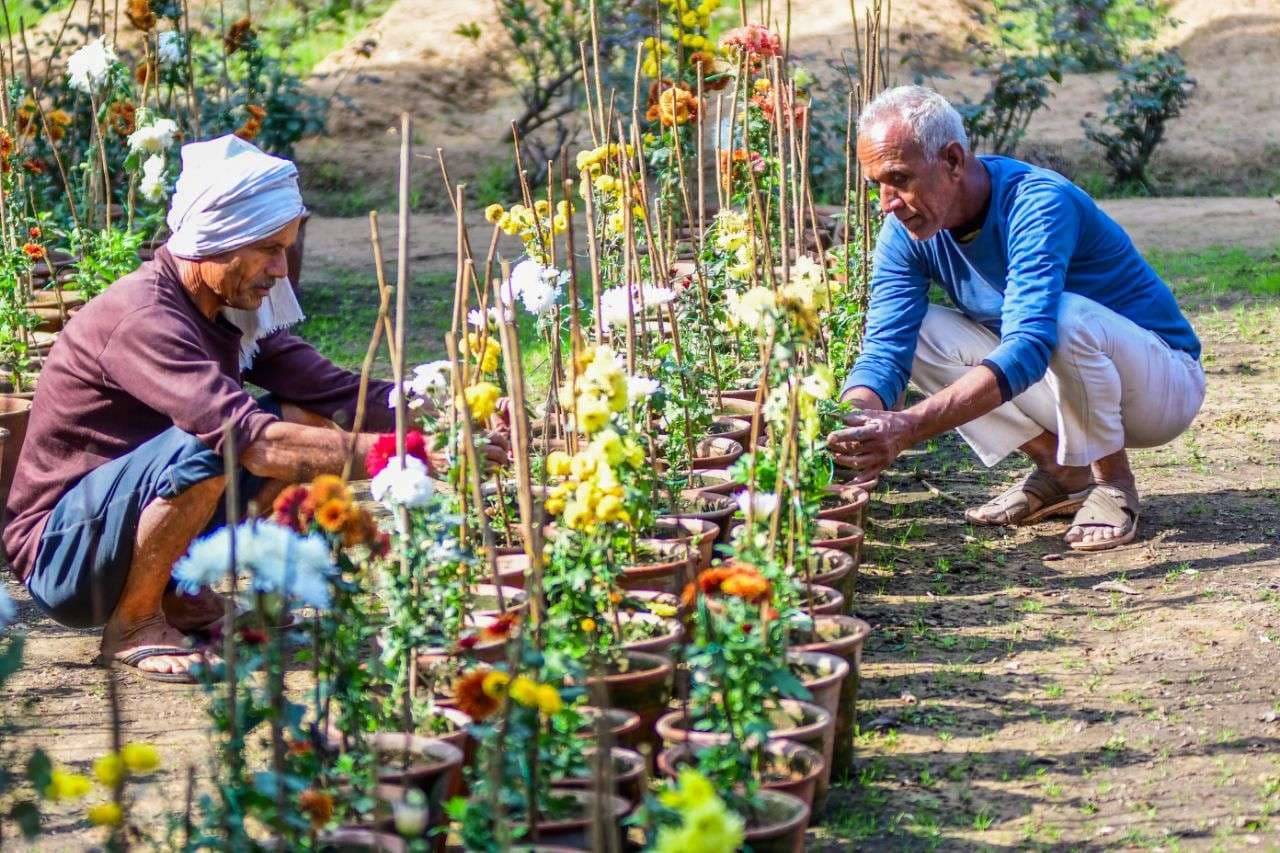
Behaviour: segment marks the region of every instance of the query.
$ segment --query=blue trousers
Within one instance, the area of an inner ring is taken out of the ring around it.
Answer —
[[[200,440],[173,426],[126,454],[96,468],[82,478],[62,496],[48,517],[26,585],[34,601],[51,618],[68,627],[85,628],[104,625],[117,605],[133,560],[135,535],[142,511],[156,499],[172,499],[201,481],[225,474],[224,460]],[[241,516],[266,481],[241,468],[238,489]],[[205,532],[209,533],[225,524],[225,503],[220,502]],[[263,409],[279,416],[280,403],[268,395],[258,401]]]

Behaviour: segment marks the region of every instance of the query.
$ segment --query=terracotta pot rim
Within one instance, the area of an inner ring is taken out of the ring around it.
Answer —
[[[551,832],[573,829],[589,823],[592,817],[592,811],[589,807],[591,802],[596,796],[595,792],[582,789],[557,787],[553,785],[551,789],[557,793],[574,796],[583,808],[584,814],[580,817],[563,818],[556,820],[542,820],[536,821],[540,831]],[[623,818],[631,809],[631,804],[622,797],[606,793],[605,797],[612,807],[615,818]]]
[[[811,676],[811,680],[807,681],[801,678],[803,684],[812,692],[847,677],[850,667],[849,663],[843,658],[828,652],[806,651],[792,649],[787,651],[786,658],[789,664],[802,664],[811,661],[815,658],[830,658],[834,663],[834,669],[830,673]]]
[[[809,763],[807,771],[798,779],[792,779],[774,784],[789,786],[804,784],[820,777],[826,768],[826,763],[821,753],[813,748],[786,738],[769,737],[762,750],[773,757],[780,757],[789,760],[797,755],[802,755]],[[659,771],[669,777],[674,778],[676,769],[674,762],[683,753],[695,753],[701,745],[690,742],[681,742],[665,747],[658,755],[656,761]]]
[[[834,724],[834,717],[826,708],[809,701],[784,698],[779,704],[783,708],[799,706],[805,714],[804,719],[811,720],[789,728],[771,729],[768,736],[770,740],[800,740],[819,736],[822,731]],[[730,735],[716,732],[702,732],[678,727],[677,723],[685,718],[685,709],[677,709],[661,715],[655,724],[655,729],[659,736],[673,743],[695,743],[700,739],[706,745],[729,742]],[[668,731],[676,736],[668,738]]]
[[[749,842],[765,840],[784,836],[806,826],[810,820],[811,808],[802,799],[786,792],[764,789],[757,795],[763,799],[771,800],[775,806],[785,806],[793,813],[790,817],[774,823],[762,825],[753,825],[749,820],[745,829],[745,840]]]
[[[843,647],[856,648],[862,645],[871,632],[870,624],[856,616],[836,614],[817,616],[814,622],[818,624],[835,622],[847,628],[853,628],[852,633],[844,633],[834,638],[825,640],[820,639],[810,643],[792,643],[789,648],[800,651],[823,651],[829,648],[836,648]]]

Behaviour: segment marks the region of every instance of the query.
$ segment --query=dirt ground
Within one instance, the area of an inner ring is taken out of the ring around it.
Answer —
[[[325,193],[326,205],[339,208],[365,197],[381,198],[396,185],[399,112],[407,109],[414,117],[415,141],[425,153],[443,147],[450,156],[456,178],[483,173],[509,156],[509,122],[519,111],[517,101],[497,62],[498,29],[473,0],[398,0],[389,11],[317,67],[311,84],[319,93],[333,97],[329,134],[300,148],[303,178],[309,187]],[[1172,122],[1152,165],[1153,175],[1168,189],[1201,196],[1280,190],[1275,160],[1280,132],[1280,8],[1274,0],[1176,0],[1170,12],[1181,24],[1162,39],[1179,47],[1198,86],[1183,115]],[[892,49],[888,70],[891,82],[911,82],[917,74],[949,96],[980,97],[986,84],[965,65],[964,37],[973,27],[968,0],[922,0],[893,4],[889,21]],[[1102,116],[1113,74],[1069,74],[1031,125],[1022,150],[1057,158],[1075,178],[1104,172],[1098,148],[1085,140],[1080,121]],[[841,75],[845,63],[853,64],[853,34],[848,4],[816,0],[792,0],[791,56],[828,81]],[[438,209],[447,203],[434,174],[419,174],[422,206]],[[480,24],[481,36],[475,43],[456,33],[459,25]],[[773,3],[777,29],[785,32],[784,3]],[[843,85],[827,93],[824,103],[843,104]]]
[[[1273,402],[1280,393],[1280,308],[1274,303],[1191,307],[1205,346],[1209,399],[1191,431],[1168,446],[1134,455],[1146,503],[1139,543],[1094,557],[1063,554],[1060,523],[1004,533],[966,528],[959,508],[996,492],[1017,475],[1017,465],[982,471],[963,447],[948,439],[901,460],[872,510],[870,566],[864,570],[857,611],[875,627],[865,658],[858,777],[833,793],[834,818],[812,832],[812,850],[948,848],[1195,849],[1277,848],[1280,831],[1270,814],[1280,808],[1279,700],[1274,676],[1280,655],[1280,432]],[[62,628],[39,616],[20,587],[6,579],[29,637],[27,661],[0,701],[15,730],[5,738],[20,751],[40,745],[56,760],[83,769],[109,745],[106,691],[93,633]],[[187,765],[203,767],[209,756],[199,690],[126,679],[121,682],[125,737],[154,742],[163,751],[164,769],[140,796],[139,814],[161,835],[161,813],[182,803]],[[1268,199],[1115,203],[1111,208],[1143,247],[1189,248],[1244,240],[1274,248],[1279,207]],[[367,262],[342,253],[364,238],[365,221],[318,219],[309,233],[308,263],[315,272]],[[69,808],[51,815],[40,850],[81,849],[98,835]],[[435,266],[453,232],[435,248],[415,236],[415,265]]]

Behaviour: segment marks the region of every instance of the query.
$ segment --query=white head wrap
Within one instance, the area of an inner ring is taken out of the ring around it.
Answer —
[[[252,144],[230,134],[211,140],[187,144],[182,147],[182,171],[178,179],[167,219],[171,235],[166,244],[171,254],[178,258],[199,259],[238,249],[271,236],[305,213],[297,181],[297,168],[292,162],[266,154]],[[288,279],[279,278],[257,311],[228,308],[221,309],[224,316],[242,330],[240,367],[247,370],[258,350],[258,341],[270,334],[305,319]]]

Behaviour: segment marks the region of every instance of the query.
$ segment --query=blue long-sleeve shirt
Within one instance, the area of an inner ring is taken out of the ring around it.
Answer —
[[[866,386],[890,407],[907,385],[931,280],[941,286],[958,309],[999,336],[1001,341],[983,362],[995,372],[1005,401],[1016,396],[1043,377],[1057,342],[1057,313],[1063,290],[1092,299],[1160,336],[1171,347],[1200,358],[1200,343],[1167,286],[1138,252],[1124,230],[1100,209],[1089,195],[1059,174],[1006,157],[981,156],[991,178],[991,200],[979,234],[968,243],[959,243],[947,229],[924,241],[914,241],[896,217],[889,215],[881,229],[875,256],[864,346],[844,387]]]

